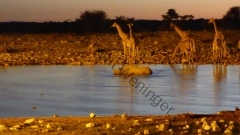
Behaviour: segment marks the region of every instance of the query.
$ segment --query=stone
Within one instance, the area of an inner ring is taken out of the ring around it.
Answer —
[[[57,130],[58,131],[62,131],[64,129],[62,127],[58,127]]]
[[[127,118],[127,114],[122,114],[121,118],[124,119],[126,119]]]
[[[7,129],[7,127],[5,125],[1,124],[0,127],[0,131],[8,130]]]
[[[140,125],[138,120],[134,120],[133,122],[133,126],[137,126]]]
[[[198,129],[197,133],[198,131],[198,134],[201,134],[203,132],[202,129]]]
[[[207,125],[206,125],[202,128],[205,130],[209,131],[211,128],[211,126]]]
[[[221,120],[220,118],[219,123],[224,123],[225,122],[222,118]]]
[[[232,134],[232,132],[228,129],[227,128],[224,132],[224,134]]]
[[[39,120],[39,124],[42,124],[44,121],[43,120]]]
[[[88,128],[94,127],[96,125],[93,123],[87,123],[86,126]]]
[[[153,121],[153,118],[148,118],[150,119],[146,119],[145,121],[149,121],[149,122]]]
[[[96,116],[94,113],[90,113],[90,117],[93,118]]]
[[[50,124],[48,123],[46,126],[47,129],[51,129],[52,128]]]
[[[148,129],[145,129],[143,133],[145,134],[143,135],[149,135],[150,133]]]
[[[31,124],[36,120],[33,118],[29,119],[28,119],[23,123],[26,124]]]
[[[161,131],[162,131],[166,130],[164,129],[165,125],[163,124],[162,123],[159,127],[160,132]]]
[[[54,113],[53,118],[58,118],[59,116],[55,114]]]
[[[204,123],[206,121],[206,117],[204,117],[199,121],[202,123]]]
[[[32,126],[30,127],[32,128],[38,128],[38,125],[34,125]]]
[[[111,128],[111,124],[106,124],[106,129],[107,129]]]

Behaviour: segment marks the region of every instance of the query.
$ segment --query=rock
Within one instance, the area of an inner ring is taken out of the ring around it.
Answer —
[[[32,128],[38,128],[38,125],[34,125],[32,126],[30,127]]]
[[[163,124],[162,123],[159,127],[160,132],[161,131],[162,131],[166,130],[164,129],[165,125]]]
[[[13,130],[19,130],[19,129],[15,127],[11,127],[8,129]]]
[[[143,133],[145,134],[143,135],[149,135],[150,134],[148,129],[145,129]]]
[[[94,113],[90,113],[90,117],[93,118],[95,117],[95,114]]]
[[[191,127],[188,125],[185,126],[187,130],[188,129]]]
[[[232,132],[228,129],[227,128],[224,132],[224,134],[232,134]]]
[[[0,127],[0,131],[8,130],[7,129],[7,127],[5,125],[1,124]]]
[[[87,123],[86,126],[88,128],[94,127],[96,125],[93,123]]]
[[[50,124],[48,123],[46,126],[47,129],[51,129],[52,128]]]
[[[220,118],[219,123],[224,123],[225,122],[222,118],[221,120]]]
[[[26,124],[32,124],[35,120],[36,119],[32,118],[27,120],[23,123]]]
[[[212,121],[211,125],[213,133],[214,132],[220,132],[221,130],[217,124],[216,121]]]
[[[206,131],[209,131],[211,128],[211,126],[207,125],[206,125],[202,128]]]
[[[235,122],[231,121],[230,120],[229,125],[234,125],[234,123]]]
[[[42,124],[44,121],[43,120],[39,120],[39,124]]]
[[[69,42],[65,40],[61,40],[60,42],[61,44],[65,44]]]
[[[167,130],[171,133],[169,134],[173,134],[173,130],[171,129]]]
[[[204,117],[199,121],[202,123],[204,123],[206,121],[206,117]]]
[[[121,118],[123,119],[127,119],[127,114],[122,114]]]
[[[43,128],[42,133],[48,133],[49,131],[49,129],[44,129]]]
[[[230,129],[228,130],[233,131],[234,127],[234,125],[229,125],[227,129]]]
[[[153,118],[148,118],[150,119],[146,119],[145,121],[149,121],[149,122],[153,121]]]
[[[62,131],[64,129],[62,127],[58,127],[57,130],[58,131]]]
[[[133,126],[137,126],[140,125],[138,120],[134,120],[133,122]]]
[[[111,128],[111,124],[106,124],[106,129]]]
[[[198,134],[201,134],[203,132],[202,129],[198,129],[197,133],[198,131]]]
[[[59,116],[55,114],[54,113],[53,118],[58,118]]]

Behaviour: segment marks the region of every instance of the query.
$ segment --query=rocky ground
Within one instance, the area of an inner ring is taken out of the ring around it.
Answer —
[[[18,34],[14,34],[8,35],[4,34],[0,35],[0,65],[6,66],[11,65],[42,65],[65,64],[84,65],[107,64],[111,64],[115,63],[119,64],[126,63],[123,58],[123,48],[120,37],[117,33],[113,34],[96,34],[76,35],[70,33],[66,34],[34,34],[30,35],[26,34],[22,35]],[[165,31],[163,32],[156,32],[152,33],[148,32],[136,33],[133,35],[136,37],[139,48],[140,55],[138,60],[134,63],[145,64],[160,64],[181,63],[182,58],[177,56],[175,60],[170,59],[175,48],[180,39],[179,35],[174,31]],[[193,63],[198,64],[211,64],[212,63],[212,52],[211,52],[214,33],[213,31],[195,31],[190,33],[196,41],[196,46],[197,52]],[[226,60],[216,61],[216,63],[231,64],[240,64],[240,48],[238,48],[238,41],[240,38],[239,31],[233,31],[230,30],[226,31],[228,52]],[[98,51],[93,53],[87,49],[93,40]]]
[[[167,115],[159,116],[127,116],[127,114],[110,116],[100,117],[95,116],[92,112],[89,117],[76,117],[72,116],[66,117],[60,117],[56,115],[52,117],[19,118],[0,118],[0,134],[7,135],[32,135],[39,134],[58,135],[62,134],[85,135],[179,135],[183,134],[190,135],[205,135],[209,134],[214,135],[236,135],[240,134],[240,111],[237,107],[235,111],[222,111],[215,114],[204,114],[206,115],[190,114]]]
[[[103,135],[118,135],[160,134],[164,135],[171,134],[177,135],[182,134],[232,134],[240,134],[240,112],[237,108],[236,111],[232,111],[222,112],[218,114],[204,115],[185,114],[158,116],[133,116],[119,115],[89,118],[90,117],[76,117],[72,116],[66,117],[59,117],[55,116],[51,118],[36,117],[34,118],[0,118],[0,134],[6,135],[41,134],[69,134],[94,135],[98,134]],[[4,66],[25,65],[44,65],[63,64],[84,65],[107,64],[121,64],[126,62],[123,58],[123,48],[118,34],[100,34],[74,35],[69,33],[67,34],[40,34],[24,35],[14,34],[8,35],[4,34],[0,35],[0,65]],[[171,60],[170,58],[180,38],[175,31],[165,31],[152,33],[146,32],[134,34],[138,42],[140,55],[138,60],[134,63],[151,64],[160,64],[181,63],[181,57],[177,57],[175,60]],[[214,32],[204,31],[190,32],[196,41],[196,46],[197,52],[194,61],[195,64],[212,64],[212,51],[211,53]],[[225,32],[227,36],[227,43],[228,51],[227,58],[222,61],[216,61],[216,63],[229,64],[240,64],[240,48],[236,47],[240,38],[239,31],[229,31]],[[96,42],[97,52],[87,50],[92,41]]]

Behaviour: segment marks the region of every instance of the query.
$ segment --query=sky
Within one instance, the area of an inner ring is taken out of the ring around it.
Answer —
[[[167,13],[168,9],[175,9],[179,15],[185,15],[189,14],[194,16],[196,18],[203,18],[207,19],[212,17],[218,19],[222,18],[224,14],[226,14],[229,9],[234,6],[240,6],[240,0],[0,0],[0,22],[16,21],[33,22],[43,22],[47,21],[62,22],[68,19],[74,20],[80,16],[81,12],[88,10],[101,10],[105,11],[108,16],[108,18],[113,19],[117,16],[123,15],[127,17],[133,17],[136,19],[158,20],[162,20],[162,15]]]

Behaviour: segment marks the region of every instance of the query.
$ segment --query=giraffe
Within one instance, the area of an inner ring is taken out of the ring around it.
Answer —
[[[129,28],[130,32],[130,37],[128,41],[127,46],[129,49],[129,55],[132,48],[132,56],[135,57],[133,56],[138,55],[138,46],[136,46],[136,44],[135,40],[132,35],[132,28],[130,28],[134,25],[132,23],[128,23],[130,24],[127,24]],[[135,50],[136,48],[136,52]]]
[[[119,25],[118,25],[115,21],[111,27],[116,27],[120,37],[121,37],[122,41],[122,43],[124,50],[124,58],[125,60],[126,53],[126,49],[128,41],[128,37],[127,34],[124,33]]]
[[[216,41],[217,39],[221,40],[221,42],[223,49],[223,57],[226,57],[227,50],[226,45],[225,35],[220,31],[217,30],[217,26],[214,18],[210,18],[209,22],[207,23],[213,23],[214,27],[215,33],[214,41],[216,37],[217,38]],[[216,42],[215,40],[214,42]]]
[[[99,48],[93,40],[90,45],[87,47],[87,51],[91,54],[93,54],[97,52]]]
[[[213,48],[212,49],[213,53],[212,60],[213,62],[219,58],[220,58],[221,61],[222,57],[222,49],[223,48],[219,47],[218,40],[218,36],[219,35],[215,34],[213,44]]]
[[[190,60],[193,61],[194,55],[193,49],[193,45],[194,43],[190,40],[181,40],[177,45],[172,55],[172,59],[171,57],[172,60],[175,56],[178,50],[180,50],[180,55],[181,53],[183,57],[181,58],[183,58],[182,61],[185,60],[187,61],[185,62],[190,62]],[[185,58],[186,55],[186,60]]]
[[[195,40],[191,37],[190,37],[188,33],[182,30],[173,23],[171,23],[170,26],[170,28],[172,28],[180,35],[181,39],[175,49],[173,53],[172,58],[174,58],[176,53],[178,50],[179,48],[182,54],[183,52],[183,56],[184,58],[184,53],[187,57],[188,62],[191,58],[192,61],[194,59],[194,55],[196,51],[195,44]],[[189,51],[191,52],[188,52]]]
[[[170,28],[173,28],[180,36],[182,41],[183,40],[188,40],[190,38],[187,32],[183,31],[173,23],[171,23],[170,26]]]

